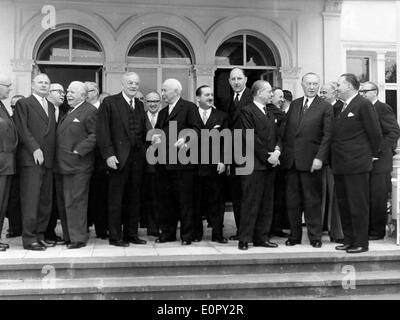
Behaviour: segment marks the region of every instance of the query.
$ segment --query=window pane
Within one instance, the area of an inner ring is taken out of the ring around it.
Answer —
[[[161,53],[162,63],[186,64],[191,64],[191,60],[189,51],[185,44],[181,40],[174,36],[170,34],[166,33],[161,33]]]
[[[388,83],[396,83],[396,57],[386,57],[385,62],[385,82]]]
[[[72,43],[72,61],[81,62],[103,62],[103,55],[100,47],[96,40],[86,33],[79,30],[73,30],[72,37],[73,38]]]
[[[218,65],[243,65],[243,35],[239,35],[231,38],[224,42],[218,49],[216,53],[215,63]]]
[[[246,66],[275,66],[276,64],[273,54],[269,47],[265,43],[265,42],[258,38],[254,36],[247,35],[246,38],[247,45],[246,48],[246,53],[247,57]]]
[[[144,95],[151,90],[157,90],[157,69],[149,68],[128,68],[128,72],[134,72],[138,74],[140,78],[140,82],[139,89],[143,94]]]
[[[397,117],[397,90],[386,90],[385,93],[385,100],[387,104],[391,106],[393,110]]]
[[[369,75],[370,59],[367,57],[347,57],[347,72],[355,74],[358,78],[360,82],[370,81],[369,80]]]
[[[40,61],[52,61],[69,62],[69,29],[55,32],[48,36],[42,43],[38,51],[36,59]]]

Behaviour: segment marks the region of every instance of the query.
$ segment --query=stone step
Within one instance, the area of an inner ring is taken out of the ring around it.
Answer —
[[[400,271],[370,271],[368,272],[357,272],[354,279],[354,283],[347,279],[345,274],[338,273],[324,272],[317,274],[304,273],[274,274],[267,273],[261,274],[225,275],[177,276],[140,277],[95,279],[78,279],[72,280],[47,278],[43,281],[39,280],[0,280],[0,299],[157,299],[272,299],[295,298],[304,299],[309,297],[313,299],[347,298],[352,299],[363,296],[370,297],[376,294],[389,296],[398,295],[400,291]]]
[[[58,279],[122,278],[154,276],[182,276],[225,275],[270,274],[281,274],[304,273],[317,274],[322,272],[339,273],[351,271],[360,272],[400,270],[400,253],[396,251],[388,251],[384,252],[370,252],[357,255],[349,255],[341,252],[313,253],[291,253],[231,255],[226,254],[221,256],[213,255],[167,256],[117,257],[58,258],[48,259],[4,259],[0,261],[0,280],[15,279],[35,279],[39,280],[53,275]]]

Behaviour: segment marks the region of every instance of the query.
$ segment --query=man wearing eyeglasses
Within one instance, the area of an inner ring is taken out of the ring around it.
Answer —
[[[369,240],[379,240],[384,238],[387,219],[387,200],[391,185],[390,181],[392,168],[392,158],[395,153],[394,151],[397,145],[397,142],[400,136],[400,129],[395,115],[392,109],[389,105],[378,100],[379,88],[374,82],[364,82],[359,93],[370,101],[373,105],[378,117],[382,132],[382,141],[380,147],[379,156],[378,160],[374,161],[370,177],[370,209],[369,232]]]
[[[15,173],[16,170],[15,165],[16,157],[15,153],[17,148],[18,138],[17,132],[13,122],[5,106],[1,101],[9,97],[9,94],[11,90],[11,83],[10,79],[7,75],[0,73],[0,144],[2,147],[0,154],[0,231],[2,230],[8,202],[9,193],[11,185],[12,177]],[[0,251],[5,251],[9,246],[8,244],[0,243]]]

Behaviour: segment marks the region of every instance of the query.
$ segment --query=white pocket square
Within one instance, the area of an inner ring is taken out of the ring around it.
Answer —
[[[76,118],[72,121],[75,122],[80,122],[80,120]]]
[[[215,129],[222,127],[219,125],[216,125],[212,128]]]
[[[348,115],[348,117],[353,117],[354,115],[351,111]]]
[[[275,119],[275,123],[279,122],[277,121],[279,120]]]

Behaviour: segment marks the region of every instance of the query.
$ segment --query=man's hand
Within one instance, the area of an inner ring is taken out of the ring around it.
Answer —
[[[275,167],[280,164],[279,158],[280,154],[281,154],[279,150],[275,150],[274,152],[268,152],[269,156],[270,155],[267,160],[272,166],[273,167]]]
[[[323,164],[322,161],[316,158],[313,161],[312,166],[310,172],[311,170],[311,174],[314,171],[319,170],[321,169]]]
[[[375,161],[380,159],[378,158],[373,157],[372,160]]]
[[[181,138],[173,145],[179,149],[181,149],[185,144],[185,138]]]
[[[106,162],[108,166],[109,167],[115,170],[119,169],[117,168],[117,164],[119,164],[119,162],[116,157],[117,156],[112,156],[108,158],[107,158]]]
[[[222,174],[225,170],[225,165],[222,163],[218,163],[217,168],[217,170],[218,174]]]
[[[40,149],[36,149],[33,153],[34,160],[35,164],[40,165],[42,165],[44,162],[44,158],[42,150],[39,148]]]

